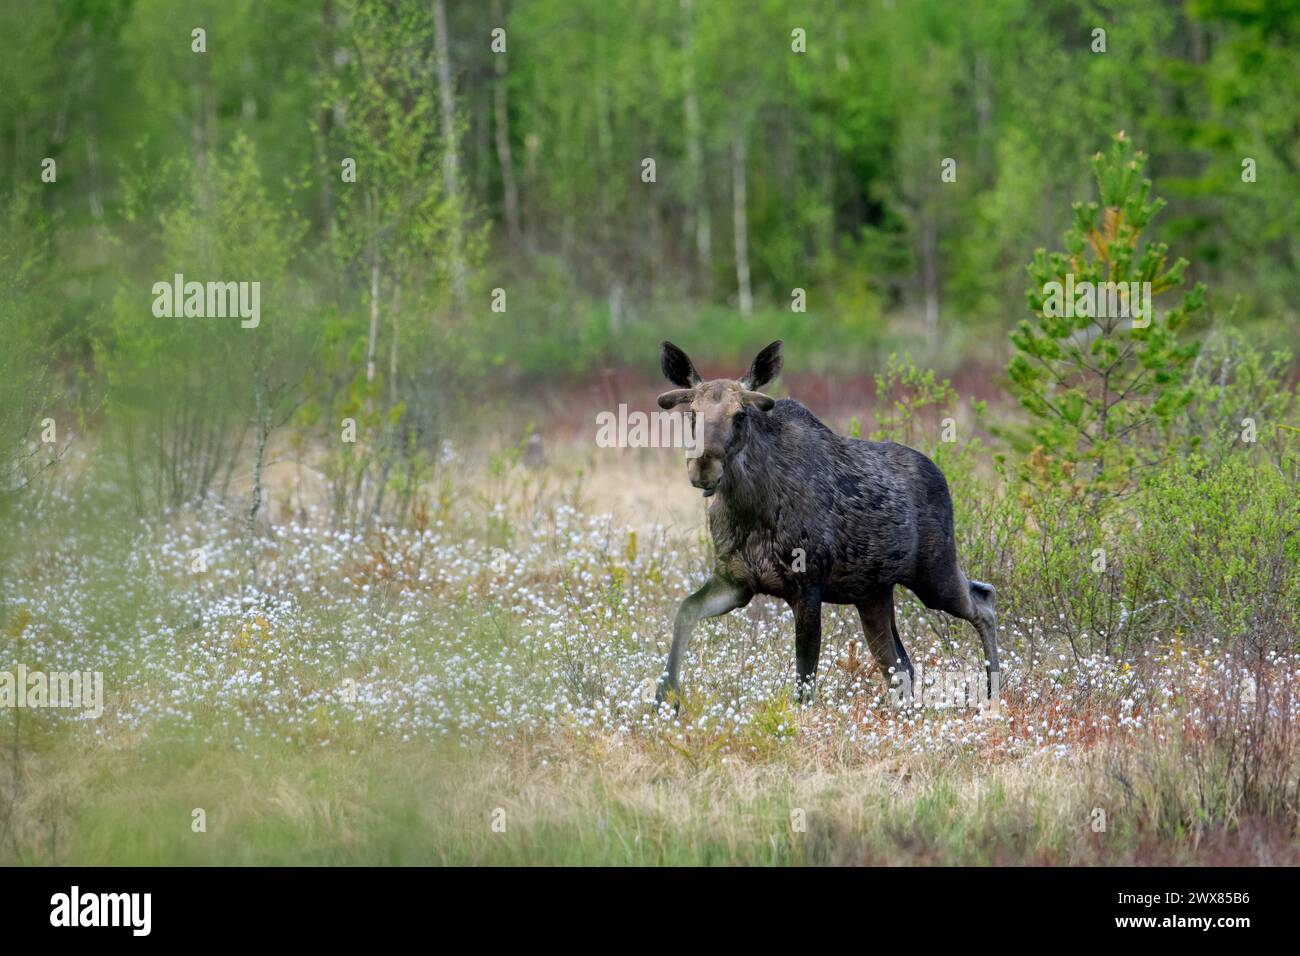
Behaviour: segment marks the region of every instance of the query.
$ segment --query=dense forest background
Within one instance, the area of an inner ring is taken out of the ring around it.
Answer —
[[[175,501],[212,485],[235,448],[248,452],[294,415],[305,426],[351,412],[393,430],[389,445],[436,450],[457,399],[491,386],[517,389],[629,367],[651,376],[659,338],[677,336],[717,363],[783,336],[802,370],[861,377],[897,347],[947,371],[966,363],[994,371],[1007,353],[1007,332],[1026,316],[1026,263],[1071,224],[1070,203],[1091,196],[1090,160],[1120,130],[1150,157],[1146,172],[1167,202],[1157,232],[1210,293],[1189,334],[1231,324],[1266,349],[1292,335],[1300,262],[1300,97],[1300,6],[1251,0],[1100,4],[1077,0],[734,2],[695,0],[325,0],[293,3],[84,0],[34,4],[0,3],[0,298],[5,314],[5,440],[20,444],[50,406],[105,415],[129,455],[201,462],[168,477]],[[180,272],[195,280],[260,281],[264,321],[255,334],[228,321],[160,321],[151,314],[152,284]],[[170,449],[142,449],[140,431],[171,434]]]

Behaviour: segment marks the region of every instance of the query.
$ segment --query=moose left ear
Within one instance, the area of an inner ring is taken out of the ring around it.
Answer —
[[[741,381],[745,389],[753,391],[759,390],[778,376],[782,368],[783,362],[783,343],[780,339],[766,346],[754,359],[748,371]]]
[[[658,397],[657,401],[661,408],[670,409],[690,400],[695,394],[693,389],[687,389],[684,388],[671,390],[662,394]]]

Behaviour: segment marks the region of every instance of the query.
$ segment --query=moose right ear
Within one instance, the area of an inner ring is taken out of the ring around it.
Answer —
[[[687,354],[672,343],[665,340],[661,344],[661,369],[668,380],[680,388],[688,389],[700,384],[703,381]]]

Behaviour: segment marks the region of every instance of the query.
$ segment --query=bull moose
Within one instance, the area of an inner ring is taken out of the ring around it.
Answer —
[[[708,521],[717,556],[709,580],[681,603],[675,618],[671,649],[655,694],[658,704],[680,693],[680,663],[696,623],[747,605],[756,593],[780,597],[791,606],[795,621],[797,697],[803,703],[812,695],[821,645],[821,608],[824,603],[856,605],[869,649],[888,683],[896,673],[907,672],[909,684],[915,672],[898,634],[893,602],[894,585],[907,586],[926,606],[972,622],[982,641],[989,699],[996,703],[999,677],[994,588],[966,577],[958,567],[951,498],[944,474],[928,457],[905,445],[838,436],[797,400],[776,400],[760,391],[781,372],[783,343],[776,340],[758,354],[742,378],[704,381],[685,352],[666,340],[661,345],[661,370],[675,388],[657,397],[661,409],[684,408],[695,441],[687,466],[689,481],[709,499]]]

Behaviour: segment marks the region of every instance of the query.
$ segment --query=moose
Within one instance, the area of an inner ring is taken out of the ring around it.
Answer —
[[[694,443],[687,465],[689,481],[709,499],[708,523],[716,552],[710,579],[682,602],[675,616],[671,649],[656,688],[656,704],[680,701],[679,670],[695,624],[746,606],[757,593],[784,599],[792,609],[795,623],[797,700],[805,704],[813,695],[822,637],[822,604],[855,604],[871,654],[888,684],[906,671],[909,688],[915,672],[897,631],[893,600],[895,585],[906,586],[926,605],[972,623],[982,642],[989,700],[995,708],[1000,677],[996,630],[995,594],[992,585],[969,579],[958,569],[951,498],[944,474],[928,457],[902,444],[861,440],[837,435],[798,401],[773,398],[759,391],[777,377],[783,365],[783,342],[775,341],[760,351],[742,378],[704,381],[685,352],[668,341],[661,342],[661,371],[675,387],[657,397],[660,408],[685,410]]]

